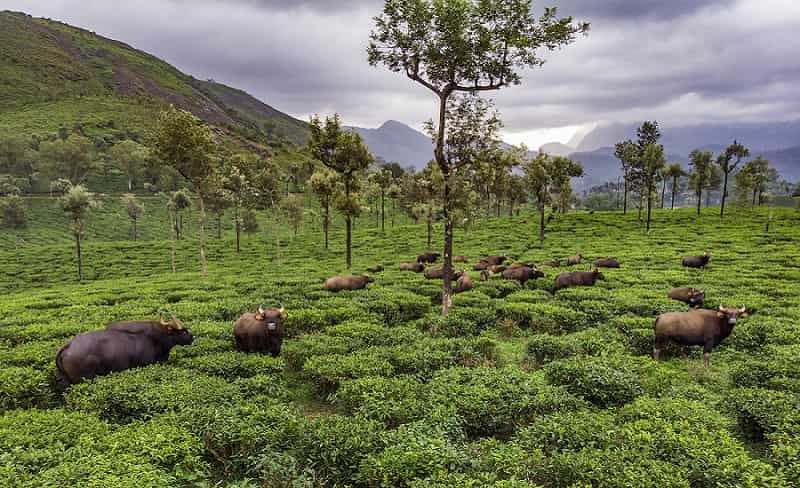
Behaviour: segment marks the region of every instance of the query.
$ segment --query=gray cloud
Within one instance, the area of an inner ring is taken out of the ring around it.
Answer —
[[[655,118],[670,126],[723,121],[746,122],[800,118],[800,65],[796,33],[800,25],[800,3],[793,0],[607,0],[563,0],[558,2],[534,2],[537,6],[558,3],[561,13],[593,22],[591,35],[562,50],[547,54],[548,62],[543,68],[525,72],[523,86],[508,88],[495,95],[508,131],[517,132],[606,121],[627,122]],[[435,101],[425,89],[400,76],[367,66],[365,50],[373,16],[380,12],[380,0],[235,0],[222,3],[209,0],[141,0],[133,4],[100,0],[6,0],[2,6],[69,22],[125,42],[156,55],[198,77],[208,77],[246,90],[277,108],[302,118],[312,113],[340,112],[348,124],[376,126],[390,117],[417,127],[434,114]]]

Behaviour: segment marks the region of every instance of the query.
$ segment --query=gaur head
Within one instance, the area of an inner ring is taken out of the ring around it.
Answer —
[[[165,321],[162,316],[159,321],[159,326],[165,330],[172,341],[178,345],[191,345],[193,341],[193,336],[189,330],[185,328],[184,324],[173,315],[172,314],[170,322]]]
[[[368,284],[370,283],[374,283],[375,281],[376,280],[372,277],[367,275],[364,275],[363,277]]]
[[[727,308],[722,305],[721,304],[717,312],[717,317],[726,319],[728,324],[732,326],[736,324],[738,318],[745,318],[749,315],[746,310],[746,307],[742,307],[741,309],[735,307],[731,307]]]
[[[272,308],[265,310],[260,306],[255,315],[256,320],[264,321],[268,332],[273,333],[279,332],[279,327],[286,318],[287,314],[283,305],[278,309]]]
[[[597,268],[593,270],[594,275],[597,280],[605,280],[605,276],[604,275],[600,270],[601,269]]]
[[[705,290],[699,290],[692,288],[689,294],[688,301],[690,305],[695,305],[702,304],[705,299]]]

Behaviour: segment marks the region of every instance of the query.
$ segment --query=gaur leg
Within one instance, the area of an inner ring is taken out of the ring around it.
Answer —
[[[710,360],[711,352],[713,348],[713,342],[707,342],[704,346],[704,365],[707,369],[710,365]]]
[[[661,352],[665,346],[665,341],[662,337],[656,336],[654,341],[653,358],[655,361],[659,361]]]

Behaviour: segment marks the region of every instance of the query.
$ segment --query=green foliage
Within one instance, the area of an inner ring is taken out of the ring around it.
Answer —
[[[15,229],[27,226],[29,212],[24,199],[15,195],[0,198],[0,218],[3,227]]]

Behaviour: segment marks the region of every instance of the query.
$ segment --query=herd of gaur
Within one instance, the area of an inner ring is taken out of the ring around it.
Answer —
[[[113,372],[166,362],[173,347],[191,345],[194,337],[179,319],[172,316],[170,320],[135,321],[110,323],[105,329],[78,335],[60,349],[56,356],[56,364],[64,384],[69,385]],[[662,350],[670,341],[685,346],[703,346],[704,364],[708,367],[711,351],[730,335],[738,319],[748,316],[745,308],[732,308],[721,306],[717,310],[702,309],[705,297],[704,291],[689,287],[672,289],[668,294],[669,298],[686,303],[691,307],[689,311],[665,313],[657,317],[654,325],[655,335],[653,357],[657,361]],[[280,354],[287,311],[282,307],[265,309],[260,306],[256,312],[245,313],[234,323],[233,332],[236,350],[248,353],[270,354],[276,358]],[[504,279],[516,281],[523,285],[528,281],[546,276],[536,265],[524,263],[503,264],[508,260],[506,256],[488,256],[480,259],[473,269],[481,272],[481,281],[487,281],[492,274],[501,274]],[[594,260],[594,269],[590,271],[575,271],[558,274],[554,282],[554,292],[570,287],[593,286],[597,280],[605,280],[599,268],[620,268],[620,262],[614,258]],[[426,269],[426,265],[435,264],[441,256],[436,253],[426,253],[419,256],[416,262],[400,264],[400,270],[421,273],[428,279],[443,279],[444,268]],[[376,281],[372,276],[339,276],[327,279],[324,286],[328,291],[359,290]],[[471,278],[464,270],[457,270],[450,277],[456,282],[452,290],[456,293],[467,292],[475,287]],[[683,258],[683,266],[694,268],[705,268],[711,260],[711,254]],[[579,254],[566,259],[566,266],[580,265],[584,258]],[[563,264],[560,260],[546,261],[543,266],[557,268]],[[374,274],[384,271],[384,266],[377,266],[367,270]],[[452,260],[456,263],[469,263],[465,257],[459,255]]]

